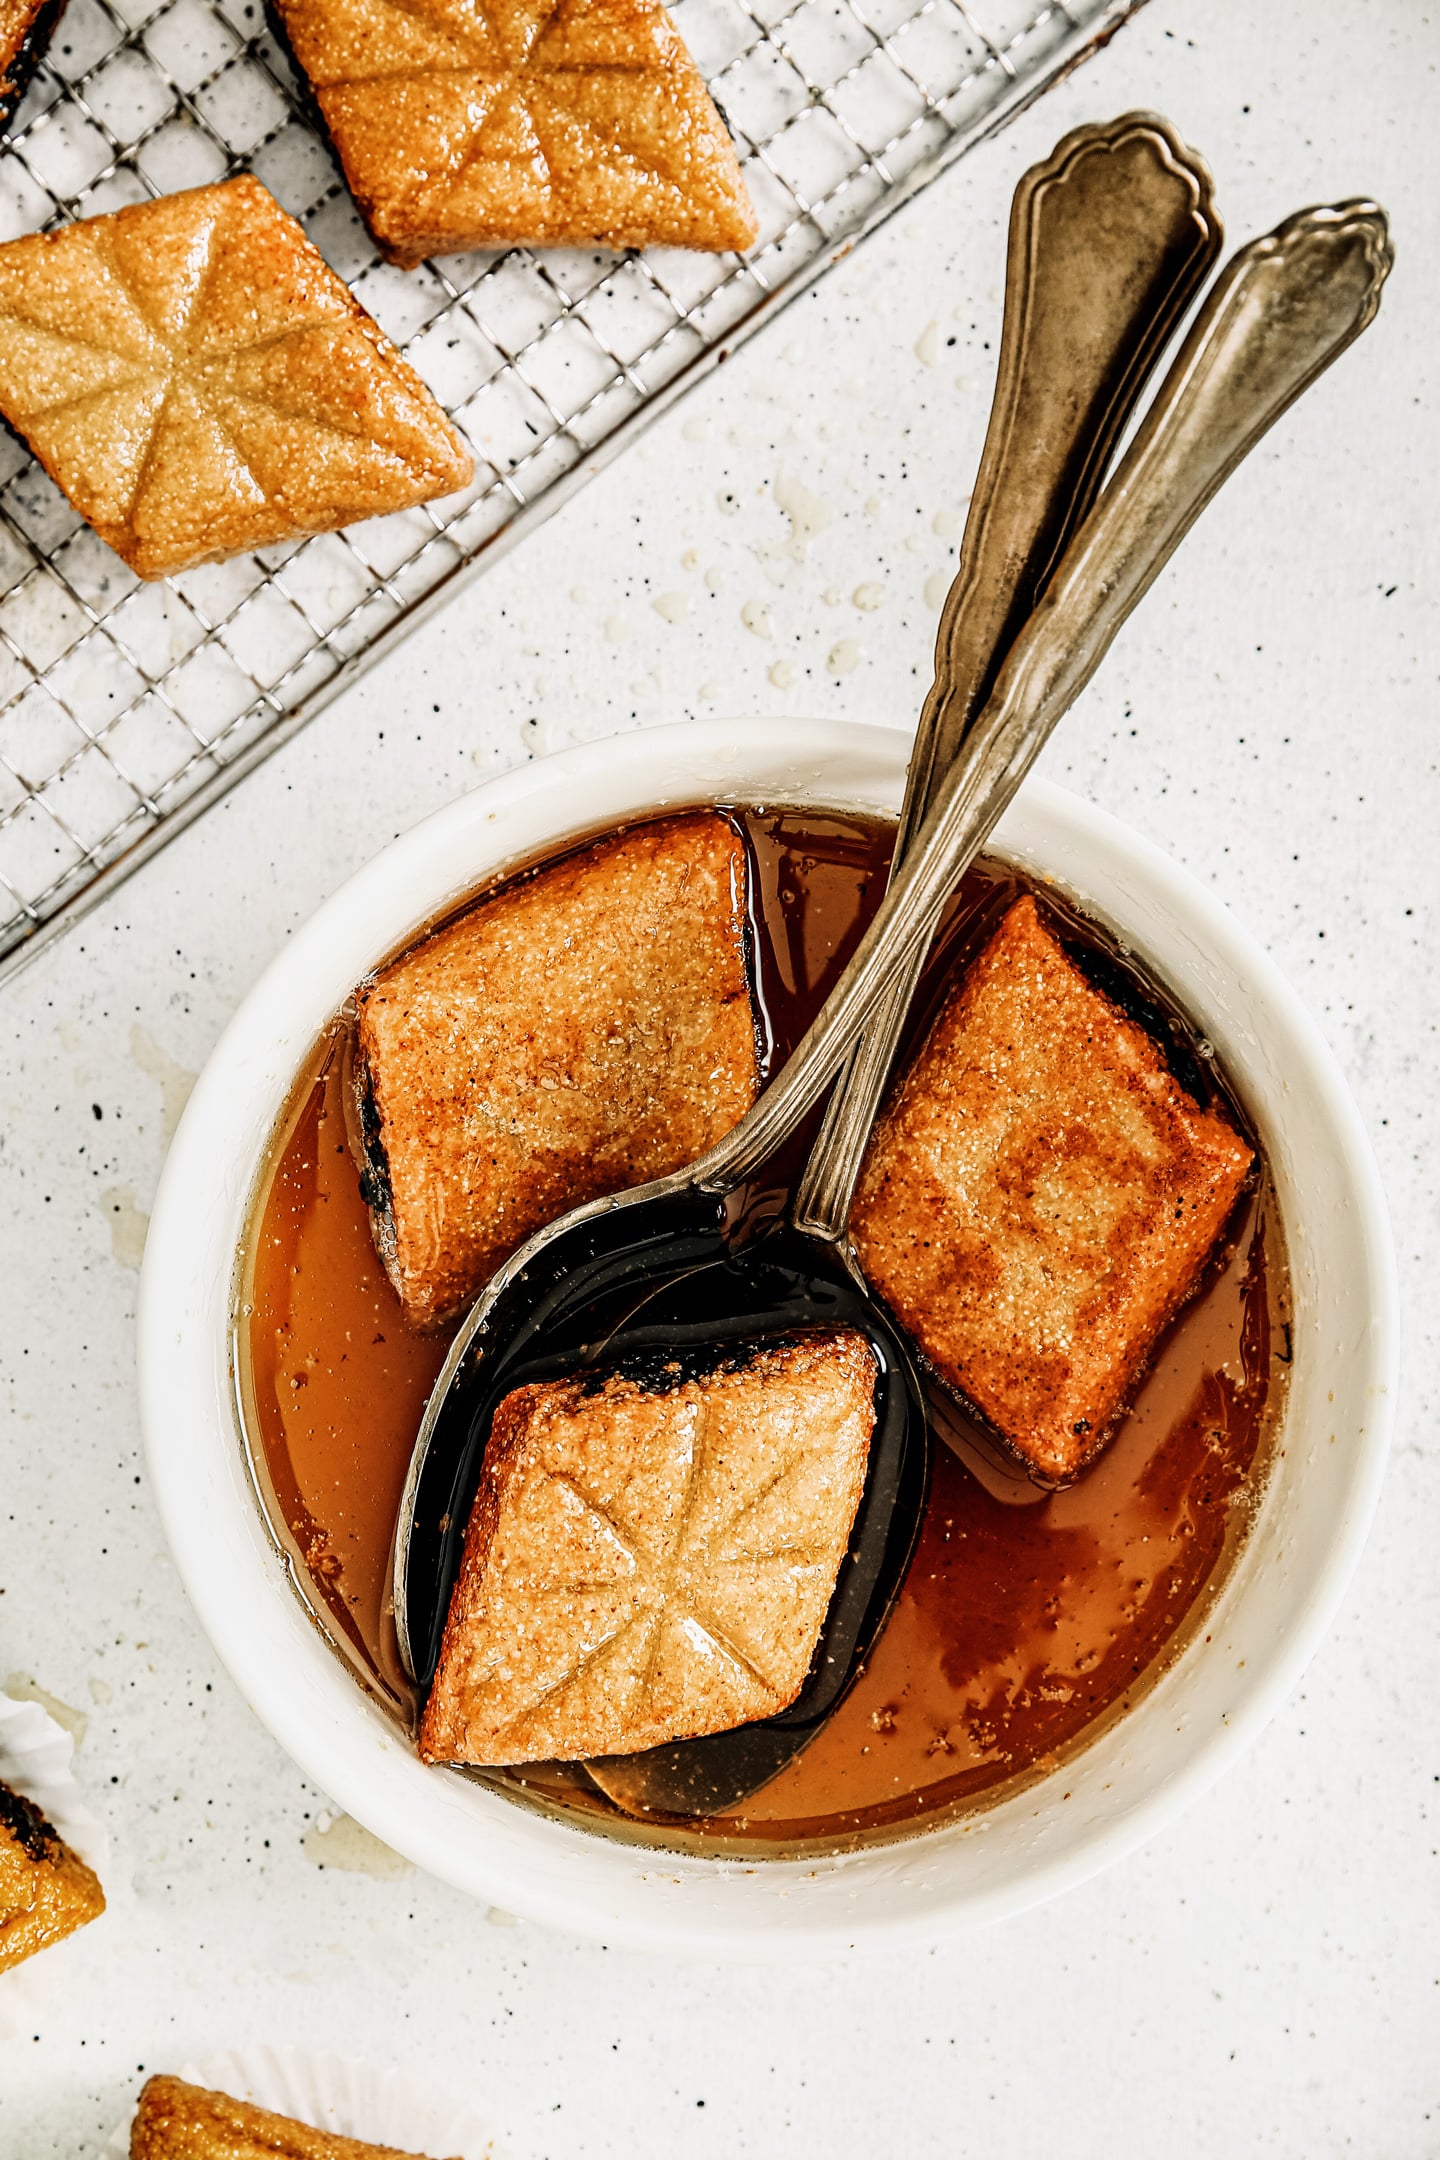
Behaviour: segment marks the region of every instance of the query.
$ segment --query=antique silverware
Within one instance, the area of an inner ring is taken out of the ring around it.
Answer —
[[[648,1348],[680,1347],[690,1356],[820,1318],[863,1328],[881,1368],[869,1479],[810,1677],[795,1706],[771,1720],[592,1767],[593,1776],[638,1812],[705,1815],[736,1803],[801,1748],[838,1702],[887,1611],[914,1543],[925,1493],[925,1415],[904,1343],[857,1273],[845,1234],[850,1198],[874,1099],[834,1121],[822,1177],[805,1174],[794,1200],[766,1185],[765,1171],[869,1028],[887,1066],[905,1011],[892,1002],[889,1046],[878,1042],[877,1018],[895,983],[912,981],[948,898],[1064,713],[1088,682],[1120,628],[1212,495],[1271,424],[1372,319],[1391,260],[1385,214],[1369,202],[1306,210],[1240,252],[1223,271],[1115,474],[1065,547],[1047,589],[1015,638],[985,705],[942,778],[882,904],[839,983],[785,1068],[732,1133],[688,1171],[577,1210],[531,1239],[495,1277],[463,1325],[424,1415],[396,1529],[394,1605],[402,1655],[419,1685],[431,1678],[493,1407],[511,1387]],[[933,703],[948,708],[950,654],[943,641]]]

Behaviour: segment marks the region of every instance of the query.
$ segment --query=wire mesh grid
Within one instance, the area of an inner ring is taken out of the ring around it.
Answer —
[[[88,528],[16,439],[0,438],[0,971],[3,975],[270,751],[455,583],[545,514],[668,400],[952,159],[1114,32],[1139,0],[679,0],[672,12],[735,136],[762,230],[748,256],[523,249],[448,257],[404,273],[378,260],[257,0],[71,0],[0,158],[0,239],[249,170],[266,182],[418,369],[473,444],[477,473],[467,490],[424,507],[145,585]]]

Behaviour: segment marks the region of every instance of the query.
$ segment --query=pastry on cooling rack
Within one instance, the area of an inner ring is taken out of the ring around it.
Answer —
[[[320,2130],[228,2096],[166,2075],[150,2078],[141,2093],[131,2131],[130,2160],[424,2160],[424,2156]]]
[[[754,240],[757,226],[733,145],[694,61],[658,0],[413,0],[270,0],[280,27],[308,81],[357,203],[384,255],[408,269],[432,255],[516,244],[743,249]]]
[[[0,0],[0,139],[5,136],[37,66],[44,55],[66,0]]]
[[[496,1409],[418,1748],[426,1761],[487,1765],[637,1752],[669,1741],[725,1730],[785,1710],[803,1688],[859,1503],[875,1414],[876,1354],[857,1330],[836,1328],[737,1347],[727,1354],[651,1351],[623,1361],[617,1370],[517,1387]]]
[[[1174,1078],[1156,1041],[1089,982],[1029,895],[1011,906],[990,942],[955,988],[871,1138],[850,1221],[861,1266],[933,1364],[1044,1479],[1071,1478],[1108,1438],[1167,1322],[1191,1293],[1252,1166],[1252,1150],[1218,1108],[1202,1108]]]
[[[0,245],[0,411],[91,525],[141,577],[159,578],[203,562],[397,510],[455,490],[472,477],[471,456],[426,387],[269,192],[248,175]]]
[[[68,1846],[32,1802],[0,1782],[0,1973],[79,1929],[105,1911],[105,1897],[95,1873]]]

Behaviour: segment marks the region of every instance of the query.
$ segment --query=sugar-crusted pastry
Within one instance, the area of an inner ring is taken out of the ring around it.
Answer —
[[[164,2075],[150,2078],[141,2092],[130,2135],[130,2160],[426,2160],[424,2156],[319,2130],[221,2093]]]
[[[694,62],[659,0],[402,0],[271,0],[282,31],[309,82],[353,195],[379,247],[394,262],[412,268],[429,255],[513,244],[745,248],[757,227],[731,141]]]
[[[505,888],[420,944],[360,991],[358,1029],[365,1181],[378,1248],[409,1318],[426,1325],[471,1300],[502,1261],[530,1234],[574,1205],[681,1168],[720,1138],[753,1103],[760,1076],[745,957],[745,856],[740,837],[725,817],[708,813],[654,822],[598,843]]]
[[[209,560],[408,506],[465,485],[473,472],[469,452],[421,381],[268,191],[253,177],[243,176],[0,245],[0,409],[79,511],[140,576],[156,579]]]
[[[1251,1167],[1252,1152],[1219,1111],[1200,1108],[1171,1075],[1153,1040],[1085,980],[1029,896],[1015,903],[942,1011],[871,1140],[852,1213],[852,1233],[864,1271],[936,1368],[1041,1475],[1058,1479],[1072,1475],[1102,1444],[1143,1369],[1160,1331],[1194,1286]]]
[[[874,1420],[875,1354],[861,1334],[842,1328],[741,1349],[698,1370],[660,1352],[610,1373],[520,1387],[503,1400],[495,1416],[419,1744],[425,1760],[489,1765],[627,1753],[770,1716],[794,1702],[806,1678],[859,1501]]]
[[[47,50],[56,24],[64,10],[65,0],[0,0],[0,140],[5,136],[39,62]]]
[[[72,1933],[105,1911],[105,1898],[99,1881],[87,1864],[70,1848],[32,1802],[0,1782],[0,1973]]]

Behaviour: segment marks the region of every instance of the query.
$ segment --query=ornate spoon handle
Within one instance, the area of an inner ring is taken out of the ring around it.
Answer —
[[[941,614],[934,679],[917,727],[892,867],[892,875],[1066,544],[1098,493],[1110,457],[1159,355],[1218,256],[1222,236],[1208,168],[1159,116],[1131,112],[1110,123],[1079,128],[1021,178],[1011,207],[1003,326],[990,421],[955,577]],[[924,955],[897,974],[835,1087],[794,1205],[796,1223],[831,1237],[842,1234],[868,1133],[884,1089]]]
[[[1222,236],[1209,169],[1157,114],[1131,113],[1107,124],[1078,128],[1021,178],[1012,204],[1004,315],[992,411],[955,579],[941,613],[935,675],[917,729],[896,853],[902,855],[975,714],[982,709],[1013,639],[1028,618],[1070,535],[1092,505],[1117,442],[1158,357],[1218,257]]]
[[[1209,500],[1267,429],[1372,320],[1393,258],[1385,213],[1371,202],[1305,210],[1236,254],[1217,282],[1116,473],[1066,550],[1045,596],[1017,638],[983,713],[944,781],[893,884],[840,981],[778,1078],[730,1135],[689,1173],[705,1186],[732,1186],[762,1166],[810,1108],[878,1008],[901,967],[914,967],[928,945],[946,902],[1063,715],[1089,682],[1119,630]]]

